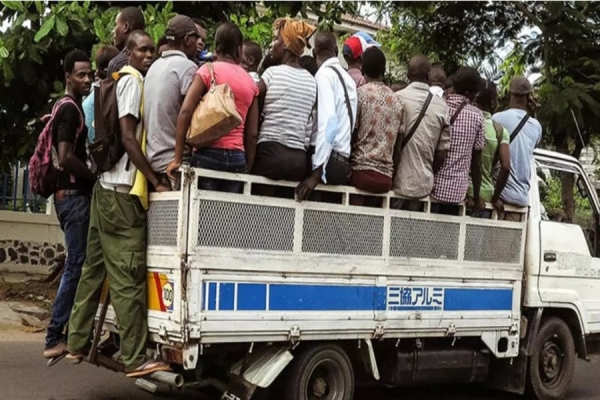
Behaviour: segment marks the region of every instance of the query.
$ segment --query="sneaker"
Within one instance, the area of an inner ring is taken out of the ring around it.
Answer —
[[[45,349],[43,353],[43,356],[48,359],[57,357],[62,355],[66,353],[67,351],[66,345],[64,342],[60,342],[53,347]]]

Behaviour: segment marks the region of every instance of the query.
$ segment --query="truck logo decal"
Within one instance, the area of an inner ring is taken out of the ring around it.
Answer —
[[[404,287],[388,287],[387,294],[387,311],[394,311],[415,310],[432,311],[443,310],[444,304],[444,288],[438,287],[426,287],[406,286]]]

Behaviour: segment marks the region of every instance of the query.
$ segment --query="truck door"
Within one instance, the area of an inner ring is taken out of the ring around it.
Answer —
[[[540,200],[542,207],[542,218],[540,222],[540,266],[538,286],[540,297],[543,302],[569,304],[575,306],[591,331],[600,331],[600,244],[598,233],[598,200],[594,189],[579,163],[574,160],[553,159],[549,157],[536,157]]]

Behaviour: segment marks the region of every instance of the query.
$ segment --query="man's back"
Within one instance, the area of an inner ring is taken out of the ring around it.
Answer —
[[[394,191],[400,195],[411,198],[421,198],[429,195],[433,188],[434,177],[433,170],[433,163],[436,150],[444,151],[450,149],[450,133],[447,118],[447,106],[443,99],[433,96],[424,116],[415,133],[400,154],[395,156],[400,159],[394,178]],[[429,93],[429,86],[425,83],[413,82],[406,88],[397,93],[404,103],[404,135],[408,134],[411,128],[415,123]],[[403,136],[399,136],[396,151],[400,151],[400,146]]]
[[[441,169],[436,173],[434,187],[432,195],[436,200],[446,203],[459,203],[464,200],[467,192],[473,152],[482,150],[485,144],[484,119],[480,111],[470,104],[465,96],[457,94],[452,94],[447,97],[450,119],[454,116],[456,112],[460,111],[451,127],[451,143],[449,152]],[[465,100],[467,104],[460,110],[459,109]]]
[[[530,117],[527,121],[510,146],[511,170],[508,181],[501,195],[501,199],[510,204],[524,207],[528,205],[528,195],[530,187],[531,169],[531,162],[534,150],[541,138],[542,132],[542,128],[539,122],[534,118]],[[493,120],[499,123],[506,128],[511,135],[526,115],[526,111],[514,108],[512,108],[493,115]]]
[[[323,63],[315,77],[317,81],[317,133],[315,139],[315,154],[313,158],[313,169],[323,166],[322,180],[327,184],[326,169],[333,151],[346,158],[350,157],[351,147],[351,134],[357,117],[357,91],[355,82],[341,66],[340,60],[334,57]],[[350,106],[350,112],[347,104],[344,90],[344,86],[347,90]],[[340,73],[343,83],[336,72]]]
[[[183,52],[172,50],[164,52],[160,59],[156,60],[148,72],[144,82],[144,125],[147,132],[147,158],[155,172],[164,172],[169,162],[174,158],[175,150],[175,135],[178,116],[185,96],[193,80],[197,69],[196,64],[187,58]]]

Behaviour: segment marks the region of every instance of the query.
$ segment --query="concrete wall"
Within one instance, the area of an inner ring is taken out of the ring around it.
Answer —
[[[65,253],[64,237],[55,214],[53,204],[48,204],[49,214],[35,214],[22,212],[0,211],[0,270],[40,272],[47,272],[46,266],[52,265],[55,257]]]

